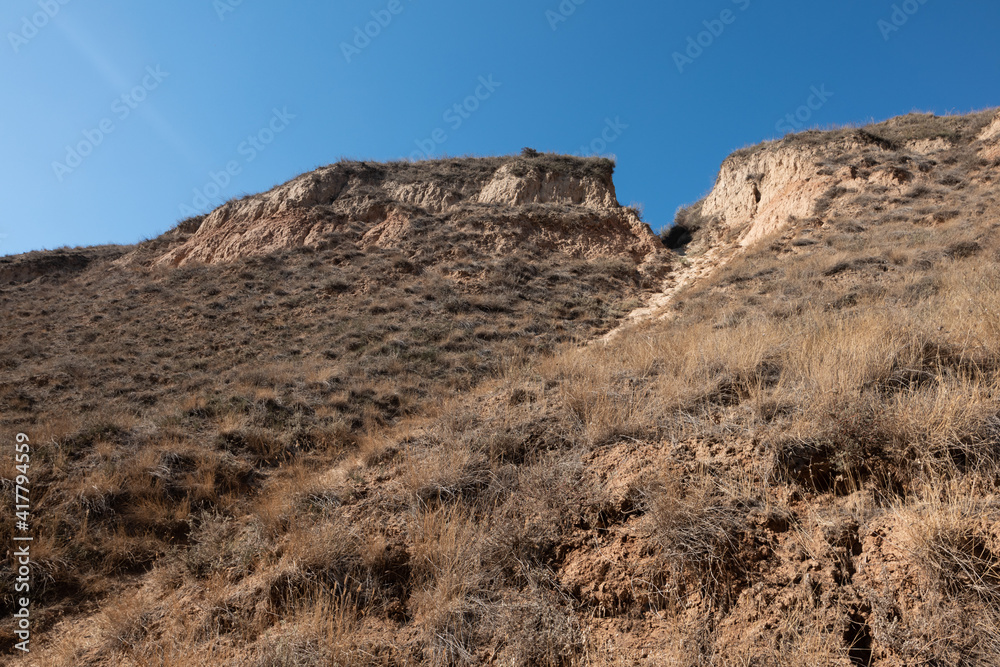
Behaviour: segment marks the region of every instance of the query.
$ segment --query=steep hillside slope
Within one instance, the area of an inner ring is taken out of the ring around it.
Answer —
[[[120,612],[122,595],[136,593],[159,567],[180,567],[203,548],[226,548],[212,531],[269,513],[270,489],[301,489],[298,480],[355,454],[374,431],[420,415],[498,373],[505,365],[550,351],[561,342],[586,340],[614,325],[669,268],[670,255],[647,226],[615,202],[611,161],[542,155],[394,165],[343,163],[300,177],[268,194],[233,202],[138,246],[50,251],[0,261],[0,303],[9,326],[0,329],[0,404],[6,433],[26,432],[33,442],[34,578],[32,615],[37,643],[66,639],[86,652],[63,657],[69,665],[143,662],[115,638],[96,646],[71,640],[77,622],[94,638],[104,637],[103,614]],[[318,505],[274,512],[262,549],[246,553],[255,572],[276,545],[328,502],[316,496]],[[0,565],[3,609],[13,613],[12,563]],[[207,555],[186,580],[195,587],[221,563]],[[8,456],[0,473],[7,485],[18,476]],[[2,627],[3,651],[12,651],[12,625]],[[0,530],[8,541],[14,533],[13,516],[4,518]],[[138,619],[135,632],[162,633]],[[50,655],[37,664],[59,664]]]
[[[231,665],[675,665],[836,666],[991,665],[1000,663],[1000,402],[1000,118],[994,112],[952,117],[913,115],[862,128],[805,133],[739,151],[724,162],[714,192],[678,215],[679,226],[664,236],[680,257],[658,249],[613,200],[605,163],[543,156],[467,162],[416,165],[439,186],[413,185],[405,166],[340,165],[217,212],[100,265],[3,289],[0,298],[22,328],[4,334],[3,393],[6,427],[34,431],[39,442],[41,619],[39,665],[185,664],[191,656]],[[78,346],[96,365],[68,364],[61,351]],[[281,237],[285,226],[319,231]]]
[[[908,116],[865,128],[801,135],[742,151],[725,160],[714,192],[677,218],[688,230],[667,237],[686,256],[656,305],[605,343],[567,352],[518,376],[498,392],[549,386],[543,406],[526,406],[506,420],[554,419],[572,427],[576,473],[587,494],[581,507],[566,503],[565,550],[548,562],[586,615],[591,638],[620,664],[887,665],[990,665],[1000,663],[1000,494],[1000,211],[995,111],[964,117]]]
[[[1000,158],[1000,119],[991,111],[973,115],[942,118],[915,113],[870,126],[826,132],[809,131],[738,151],[723,162],[715,187],[705,199],[678,213],[677,223],[664,238],[669,246],[683,249],[686,259],[680,270],[669,275],[664,290],[631,315],[630,320],[669,315],[667,308],[678,289],[726,264],[731,258],[764,238],[790,230],[819,225],[833,212],[847,216],[889,211],[898,216],[909,216],[930,223],[929,216],[950,215],[933,204],[954,199],[954,189],[963,190],[966,178]],[[991,176],[967,184],[979,188],[989,188]]]

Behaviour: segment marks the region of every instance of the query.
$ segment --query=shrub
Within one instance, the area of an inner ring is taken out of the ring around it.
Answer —
[[[646,511],[652,526],[653,538],[659,546],[661,559],[668,574],[667,588],[683,598],[688,588],[701,591],[713,602],[726,606],[733,601],[737,583],[744,573],[739,557],[741,536],[747,528],[744,514],[708,476],[685,478],[674,468],[665,468],[659,480],[646,490]]]
[[[679,208],[676,213],[673,225],[667,228],[661,232],[661,239],[666,247],[677,250],[685,247],[698,238],[699,233],[706,228],[714,221],[702,216],[703,200],[690,206]]]

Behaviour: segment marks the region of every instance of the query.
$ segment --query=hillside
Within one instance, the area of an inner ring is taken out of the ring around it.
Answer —
[[[37,652],[21,665],[188,665],[193,657],[232,665],[987,665],[1000,663],[1000,203],[1000,116],[992,112],[944,118],[915,114],[860,128],[797,134],[730,155],[708,197],[682,211],[661,244],[631,210],[617,205],[610,161],[543,155],[406,164],[338,163],[222,208],[136,247],[65,250],[3,260],[0,302],[13,325],[1,331],[0,393],[6,430],[28,432],[35,446]],[[4,518],[0,530],[10,544],[14,519]],[[10,656],[14,636],[5,625],[3,650]],[[17,474],[3,462],[6,486]],[[14,574],[5,563],[3,592]]]
[[[259,552],[248,553],[255,571],[280,542],[336,497],[325,492],[300,507],[302,481],[356,455],[379,429],[435,412],[441,403],[495,377],[505,366],[605,332],[649,292],[669,267],[670,255],[647,226],[615,200],[611,161],[542,155],[408,164],[337,163],[260,195],[231,202],[206,217],[187,220],[161,236],[132,247],[117,246],[36,252],[0,260],[0,300],[10,326],[0,331],[0,402],[5,430],[28,433],[35,445],[32,473],[35,536],[34,636],[76,642],[66,624],[102,638],[104,616],[163,567],[181,567],[193,587],[222,565],[211,557],[187,570],[186,559],[222,538],[208,534],[274,512]],[[45,653],[39,664],[121,664],[123,644],[114,641],[57,659]],[[4,613],[13,613],[13,569],[7,561],[1,570]],[[12,626],[4,625],[3,651],[11,655]],[[10,458],[1,472],[7,485],[17,476]],[[10,515],[0,525],[8,543],[15,527]]]

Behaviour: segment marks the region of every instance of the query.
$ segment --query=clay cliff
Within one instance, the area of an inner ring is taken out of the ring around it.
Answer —
[[[834,199],[842,197],[848,200],[861,193],[890,200],[916,188],[940,189],[940,180],[961,167],[956,151],[966,157],[989,161],[1000,157],[1000,117],[991,111],[970,116],[941,118],[926,114],[912,114],[869,126],[825,132],[809,131],[735,152],[722,163],[714,189],[695,209],[701,224],[711,223],[720,240],[733,241],[744,247],[789,225],[825,213]]]
[[[663,249],[650,228],[633,211],[618,204],[612,179],[613,163],[607,160],[540,155],[534,157],[461,159],[424,163],[375,163],[341,162],[304,174],[265,193],[228,202],[205,217],[192,235],[153,261],[167,265],[227,262],[239,257],[259,256],[290,248],[319,245],[332,234],[348,229],[362,247],[410,247],[416,254],[427,255],[428,247],[420,247],[430,228],[448,226],[468,227],[475,230],[477,248],[484,253],[504,254],[525,246],[554,249],[579,257],[624,256],[639,261]]]

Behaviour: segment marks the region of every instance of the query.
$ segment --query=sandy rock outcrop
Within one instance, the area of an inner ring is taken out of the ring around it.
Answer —
[[[723,163],[715,186],[704,203],[703,213],[706,217],[719,218],[727,228],[741,228],[740,239],[741,245],[747,245],[774,231],[791,216],[802,217],[808,215],[814,202],[834,181],[834,177],[822,177],[817,174],[812,155],[793,149],[780,149],[773,151],[762,151],[747,157],[730,157]]]
[[[886,187],[899,194],[903,188],[932,187],[941,174],[938,158],[949,151],[962,148],[955,141],[970,143],[986,159],[1000,158],[1000,113],[969,117],[973,128],[979,123],[982,128],[961,141],[958,133],[948,135],[941,119],[928,114],[913,114],[867,128],[826,133],[808,132],[734,153],[723,162],[714,188],[702,203],[701,216],[715,221],[744,247],[778,231],[792,221],[817,216],[817,206],[836,187],[841,194]]]
[[[362,248],[400,247],[419,237],[429,224],[473,227],[478,235],[478,245],[484,252],[507,253],[526,245],[560,250],[579,257],[627,256],[638,262],[664,249],[658,239],[633,210],[619,206],[611,176],[613,164],[607,161],[544,155],[536,158],[471,158],[438,162],[381,164],[341,162],[298,177],[265,193],[228,202],[208,215],[194,233],[155,259],[156,264],[177,266],[192,262],[216,263],[270,253],[294,247],[316,245],[333,232],[348,230]]]
[[[980,134],[978,138],[983,145],[979,153],[981,158],[990,161],[1000,160],[1000,113],[993,120]]]
[[[493,177],[481,190],[477,198],[480,203],[516,206],[532,203],[538,204],[551,203],[578,205],[594,209],[617,209],[618,205],[613,182],[598,178],[575,178],[563,173],[546,172],[534,167],[525,175],[515,174],[516,166],[512,164],[506,164],[496,171]]]
[[[1000,114],[999,112],[992,121],[979,135],[978,139],[983,142],[988,142],[1000,138]]]
[[[809,131],[735,152],[723,161],[713,189],[704,199],[688,209],[697,218],[688,229],[697,238],[680,252],[688,254],[681,266],[666,277],[660,292],[651,296],[646,304],[630,313],[624,324],[602,337],[604,343],[618,335],[626,326],[648,320],[669,317],[676,296],[693,283],[705,280],[746,249],[793,226],[824,224],[830,219],[854,216],[864,207],[865,194],[870,201],[921,196],[954,186],[960,177],[951,171],[971,154],[991,162],[1000,160],[1000,113],[993,111],[962,117],[938,117],[928,114],[912,114],[862,128],[848,128],[829,132]]]

